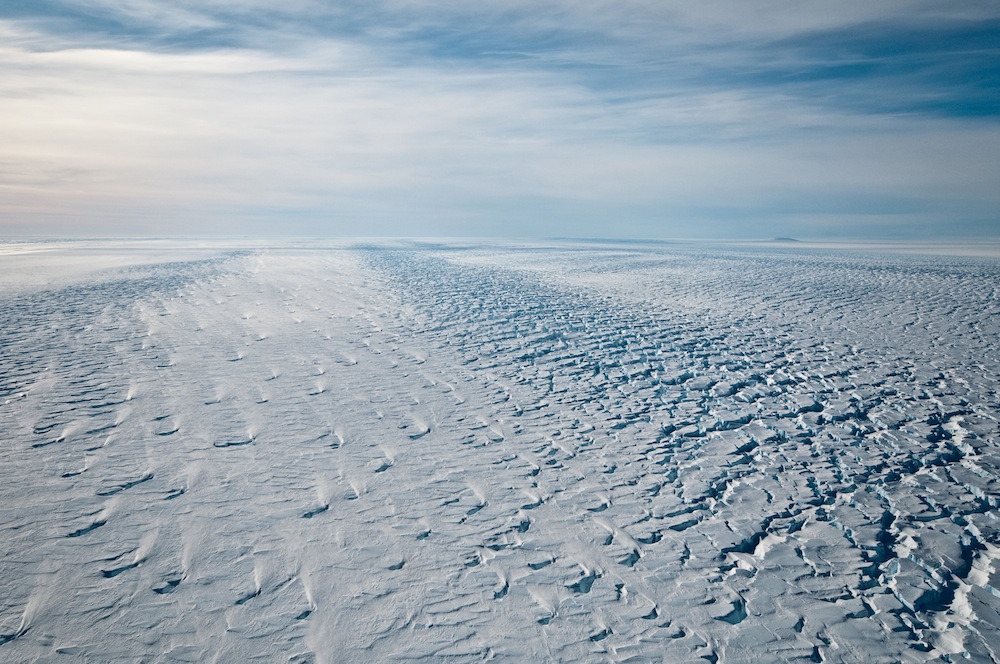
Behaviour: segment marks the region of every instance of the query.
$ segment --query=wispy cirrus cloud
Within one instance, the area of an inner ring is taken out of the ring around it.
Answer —
[[[571,234],[647,236],[720,235],[735,236],[868,234],[893,237],[936,234],[998,235],[995,151],[1000,145],[1000,69],[995,64],[1000,12],[985,3],[945,9],[927,2],[795,4],[617,2],[487,3],[405,1],[325,3],[302,0],[283,2],[36,1],[9,4],[0,13],[0,98],[4,98],[0,133],[0,224],[11,233],[291,232],[305,234]]]

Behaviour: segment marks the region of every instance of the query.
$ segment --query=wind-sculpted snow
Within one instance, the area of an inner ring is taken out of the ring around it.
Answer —
[[[825,662],[997,661],[1000,639],[998,441],[1000,437],[1000,261],[825,251],[678,247],[484,247],[384,245],[341,249],[281,249],[122,270],[91,283],[3,296],[0,324],[0,661],[364,662],[405,660]]]

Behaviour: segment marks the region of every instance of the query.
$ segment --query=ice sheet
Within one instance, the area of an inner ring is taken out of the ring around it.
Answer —
[[[68,258],[61,272],[43,252],[0,257],[6,285],[33,260],[46,261],[54,278],[5,288],[0,299],[0,661],[328,662],[427,659],[538,661],[959,661],[996,661],[1000,637],[997,506],[1000,263],[994,258],[770,246],[393,244],[323,245],[161,247],[59,247]]]

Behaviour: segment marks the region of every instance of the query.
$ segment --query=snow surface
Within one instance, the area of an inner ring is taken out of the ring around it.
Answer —
[[[237,247],[132,243],[3,246],[0,276],[0,662],[358,662],[402,660],[828,662],[998,661],[1000,654],[1000,455],[1000,259],[987,256],[944,256],[790,246],[397,244]]]

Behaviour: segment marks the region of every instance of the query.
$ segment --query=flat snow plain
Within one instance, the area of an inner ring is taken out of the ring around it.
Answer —
[[[360,662],[418,660],[753,662],[997,662],[1000,656],[1000,259],[991,256],[788,245],[380,243],[227,247],[178,243],[0,244],[0,662]]]

